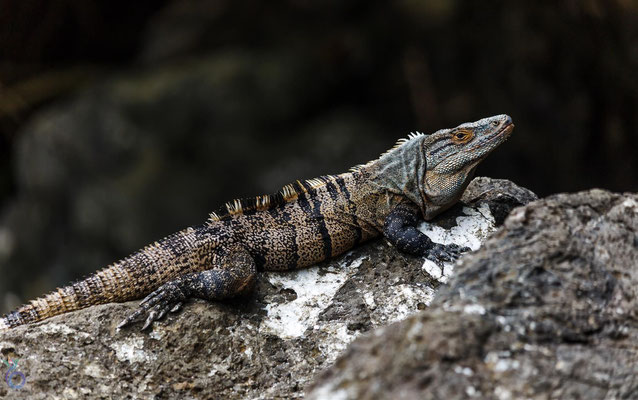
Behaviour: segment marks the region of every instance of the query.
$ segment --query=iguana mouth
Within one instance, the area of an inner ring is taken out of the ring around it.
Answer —
[[[496,132],[487,137],[485,141],[477,143],[477,145],[472,150],[472,151],[490,144],[497,139],[504,135],[506,140],[510,136],[515,126],[514,124],[510,122],[502,127]]]
[[[502,129],[498,132],[505,132],[503,133],[507,136],[509,136],[513,130],[513,128],[516,126],[512,123],[510,123],[501,128]]]
[[[501,136],[501,134],[506,135],[504,136],[510,137],[509,136],[513,130],[514,126],[514,124],[510,122],[502,127],[495,133],[488,137],[488,141],[490,141],[497,137]]]

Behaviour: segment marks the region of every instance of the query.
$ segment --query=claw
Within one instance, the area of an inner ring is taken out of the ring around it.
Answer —
[[[142,300],[137,310],[130,315],[117,326],[118,331],[124,327],[139,319],[144,314],[149,313],[141,330],[146,330],[151,326],[153,322],[164,317],[169,310],[172,312],[176,311],[180,308],[187,296],[178,286],[173,283],[169,282],[151,293]]]
[[[149,313],[147,318],[141,330],[144,331],[150,327],[153,321],[155,321],[157,318],[157,312],[158,311],[154,310]]]
[[[140,308],[130,315],[125,319],[117,326],[117,330],[119,330],[124,327],[130,324],[134,321],[138,319],[139,316],[145,312],[144,308]]]
[[[146,296],[140,303],[140,307],[146,306],[148,304],[155,304],[153,303],[157,301],[155,300],[154,302],[154,299],[158,297],[159,293],[158,294],[159,289],[158,289]]]
[[[435,244],[428,252],[425,257],[437,264],[437,265],[442,266],[443,262],[452,262],[459,258],[462,253],[472,250],[468,247],[460,247],[459,245],[455,244],[444,245],[440,244]]]
[[[168,308],[163,308],[165,309],[160,310],[158,315],[157,316],[156,320],[161,320],[166,314],[169,311]]]

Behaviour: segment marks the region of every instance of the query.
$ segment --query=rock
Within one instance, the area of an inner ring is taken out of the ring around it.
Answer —
[[[454,243],[477,250],[489,235],[496,230],[496,226],[501,226],[505,218],[515,207],[526,204],[538,198],[534,193],[507,180],[482,177],[476,177],[471,181],[463,195],[460,203],[454,206],[450,211],[439,216],[436,225],[432,225],[425,222],[420,225],[419,229],[437,243],[449,244]],[[446,282],[453,272],[454,263],[444,263],[443,268],[429,260],[424,260],[423,268],[428,274],[442,283]],[[465,217],[457,217],[462,207]]]
[[[494,216],[496,224],[500,226],[513,208],[530,202],[538,199],[536,194],[525,188],[519,186],[508,180],[500,179],[493,179],[485,177],[476,177],[468,186],[461,199],[462,202],[469,205],[475,205],[486,204],[490,209],[491,214]]]
[[[17,328],[0,334],[0,355],[4,358],[19,359],[16,370],[24,374],[27,383],[17,390],[0,383],[0,397],[43,399],[58,396],[65,398],[121,398],[127,396],[134,398],[299,398],[315,374],[331,365],[352,340],[368,331],[405,318],[427,307],[444,277],[449,275],[451,265],[444,268],[446,274],[431,276],[424,267],[423,259],[401,255],[383,240],[377,240],[357,248],[345,255],[318,266],[288,273],[265,273],[260,276],[256,290],[250,296],[220,303],[195,301],[180,312],[154,325],[150,333],[139,332],[139,325],[116,332],[116,324],[137,307],[138,302],[101,305],[55,317],[37,324]],[[448,211],[433,223],[424,224],[421,229],[436,235],[434,240],[455,241],[462,245],[479,243],[496,228],[488,206],[481,204],[476,206],[460,206]],[[453,231],[446,237],[441,235],[442,224]]]
[[[564,398],[591,399],[635,398],[638,385],[638,322],[638,194],[616,194],[601,190],[592,190],[579,193],[554,195],[514,210],[501,229],[488,239],[478,251],[461,259],[448,286],[441,289],[428,309],[399,322],[377,330],[353,342],[339,359],[309,387],[308,399],[472,399]]]

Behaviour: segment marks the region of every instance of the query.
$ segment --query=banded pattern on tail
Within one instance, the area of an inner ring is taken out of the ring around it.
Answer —
[[[130,277],[121,263],[117,263],[98,272],[82,280],[65,287],[60,288],[40,298],[34,300],[2,318],[0,322],[0,329],[6,326],[6,329],[42,320],[60,314],[81,309],[94,304],[100,304],[115,301],[123,301],[135,298],[133,288],[124,286],[123,282],[130,281]]]
[[[196,265],[192,251],[196,244],[197,228],[188,228],[150,245],[128,257],[70,285],[58,289],[23,306],[0,319],[0,330],[5,330],[26,324],[40,321],[54,316],[88,307],[94,305],[133,300],[142,297],[162,284]]]

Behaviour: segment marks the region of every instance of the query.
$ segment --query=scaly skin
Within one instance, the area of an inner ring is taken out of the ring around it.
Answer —
[[[83,280],[57,290],[24,306],[0,319],[0,331],[93,305],[131,300],[147,295],[138,309],[117,327],[123,327],[143,316],[147,315],[143,330],[191,297],[215,300],[229,298],[251,289],[257,270],[281,271],[302,268],[341,254],[362,242],[383,235],[401,251],[429,258],[437,262],[456,260],[468,248],[434,243],[416,228],[420,219],[429,220],[457,202],[470,181],[476,167],[488,154],[509,137],[513,128],[512,120],[506,115],[500,115],[436,132],[430,135],[413,134],[376,159],[340,175],[330,175],[286,185],[278,194],[228,202],[220,211],[213,213],[206,223],[183,230],[149,246]]]

